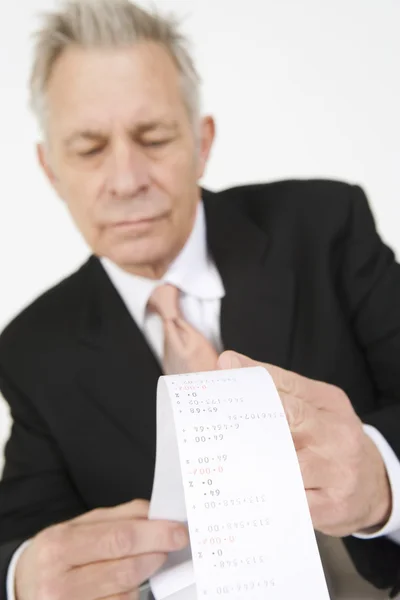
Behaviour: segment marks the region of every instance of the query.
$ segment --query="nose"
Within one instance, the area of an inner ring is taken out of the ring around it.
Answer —
[[[115,145],[110,156],[109,177],[109,190],[113,196],[122,198],[127,197],[133,197],[147,190],[149,183],[149,168],[147,159],[143,152],[131,142],[126,141]]]

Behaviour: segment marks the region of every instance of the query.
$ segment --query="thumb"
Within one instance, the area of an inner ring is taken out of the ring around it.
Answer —
[[[261,364],[244,355],[237,353],[233,351],[224,351],[220,356],[217,362],[217,368],[222,370],[225,369],[234,369],[246,367],[253,367]]]

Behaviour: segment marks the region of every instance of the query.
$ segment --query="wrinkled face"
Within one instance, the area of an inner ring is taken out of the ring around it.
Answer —
[[[195,132],[184,102],[180,75],[172,59],[162,47],[152,43],[141,43],[128,48],[107,50],[89,50],[76,47],[67,49],[55,64],[47,87],[48,123],[47,145],[38,147],[40,161],[57,192],[66,203],[77,226],[94,253],[99,256],[106,256],[123,268],[143,276],[160,276],[182,248],[191,231],[200,194],[198,180],[203,174],[213,140],[214,126],[211,118],[204,118]]]

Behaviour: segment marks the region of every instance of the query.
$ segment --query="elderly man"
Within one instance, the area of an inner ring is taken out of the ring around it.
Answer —
[[[246,366],[256,361],[267,362],[283,401],[297,450],[313,522],[330,572],[346,583],[334,593],[343,599],[356,579],[348,568],[342,537],[359,572],[378,588],[397,588],[400,570],[400,270],[390,250],[379,239],[362,189],[328,181],[292,181],[239,187],[215,193],[199,188],[214,139],[214,121],[200,115],[199,80],[183,39],[174,24],[122,0],[71,3],[46,18],[37,39],[31,85],[32,103],[44,134],[38,148],[39,161],[94,255],[76,272],[39,298],[9,325],[0,338],[0,388],[10,407],[13,423],[0,490],[0,546],[1,598],[24,600],[85,600],[138,598],[138,588],[163,562],[167,554],[189,543],[182,524],[146,519],[154,472],[156,434],[155,391],[159,374]],[[359,578],[361,598],[385,597]]]

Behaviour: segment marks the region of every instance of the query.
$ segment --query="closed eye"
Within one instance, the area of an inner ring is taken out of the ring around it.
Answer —
[[[80,156],[84,157],[88,157],[93,156],[100,153],[101,152],[103,148],[100,147],[96,147],[84,152],[79,153]]]
[[[167,139],[163,139],[161,140],[145,141],[143,142],[143,146],[153,148],[160,147],[165,145],[171,140]]]

